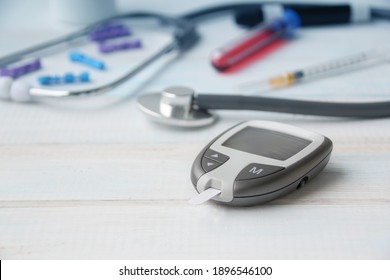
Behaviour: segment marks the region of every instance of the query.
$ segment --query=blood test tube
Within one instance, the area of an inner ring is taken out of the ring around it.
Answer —
[[[299,27],[300,23],[299,16],[293,11],[289,9],[285,9],[281,17],[276,18],[268,22],[256,27],[243,37],[228,44],[214,51],[211,56],[211,64],[219,71],[224,71],[236,65],[260,50],[269,46],[279,40],[291,37],[292,32]]]

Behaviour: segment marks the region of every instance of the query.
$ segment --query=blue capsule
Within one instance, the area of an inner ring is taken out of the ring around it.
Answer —
[[[74,62],[78,62],[96,69],[103,70],[105,69],[105,65],[103,61],[87,56],[86,55],[82,53],[77,51],[74,51],[69,53],[69,59]]]
[[[89,74],[88,72],[81,72],[78,77],[79,81],[82,82],[88,82],[90,81]]]
[[[90,82],[89,72],[82,72],[78,75],[68,72],[70,73],[66,73],[62,76],[55,75],[51,76],[49,75],[45,75],[37,77],[37,80],[40,85],[46,86],[60,84],[73,84],[78,82],[83,83]]]
[[[51,85],[52,83],[52,77],[48,76],[40,76],[37,78],[37,82],[38,81],[40,85]]]
[[[63,77],[63,82],[66,83],[74,83],[76,79],[75,75],[74,75],[71,73],[66,73]]]

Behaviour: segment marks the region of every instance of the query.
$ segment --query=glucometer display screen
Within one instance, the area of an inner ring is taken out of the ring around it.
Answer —
[[[230,148],[257,155],[279,160],[285,160],[299,152],[309,145],[311,141],[287,134],[275,131],[259,128],[249,126],[241,130],[225,141],[222,145]]]

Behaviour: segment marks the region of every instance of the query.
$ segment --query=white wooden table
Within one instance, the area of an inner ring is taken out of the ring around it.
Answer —
[[[134,96],[125,85],[110,95],[80,100],[23,105],[6,102],[0,102],[0,259],[292,259],[390,259],[390,119],[365,120],[328,118],[256,112],[220,112],[220,120],[216,125],[196,130],[174,129],[151,123],[137,110]],[[334,149],[329,165],[315,180],[297,192],[264,205],[246,208],[229,208],[209,203],[199,206],[188,205],[187,200],[195,194],[189,178],[191,165],[195,156],[211,138],[238,122],[249,119],[259,119],[279,121],[317,131],[333,139]],[[250,80],[366,49],[379,44],[390,45],[389,23],[381,22],[370,25],[343,27],[313,28],[301,32],[299,38],[260,62],[232,75],[218,75],[209,65],[207,59],[210,51],[239,32],[227,19],[205,24],[200,30],[206,36],[198,47],[170,66],[148,84],[138,89],[138,93],[178,83],[194,87],[200,91],[232,91],[238,82]],[[279,97],[314,98],[330,100],[377,100],[390,99],[389,64],[333,78],[326,79],[274,93]],[[0,29],[1,38],[7,35],[10,41],[0,49],[2,55],[16,47],[37,40],[36,36],[25,34],[54,34],[49,30],[29,27],[14,29],[9,27]],[[220,33],[221,26],[232,33],[230,37]]]

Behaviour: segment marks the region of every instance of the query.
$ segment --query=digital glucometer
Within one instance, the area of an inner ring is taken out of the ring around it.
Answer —
[[[296,127],[275,122],[263,121],[247,121],[231,128],[214,139],[199,153],[192,166],[191,177],[192,182],[199,195],[191,201],[196,204],[211,199],[219,203],[237,206],[247,206],[266,202],[288,193],[300,187],[319,173],[328,163],[332,149],[332,144],[331,140],[322,135]]]

